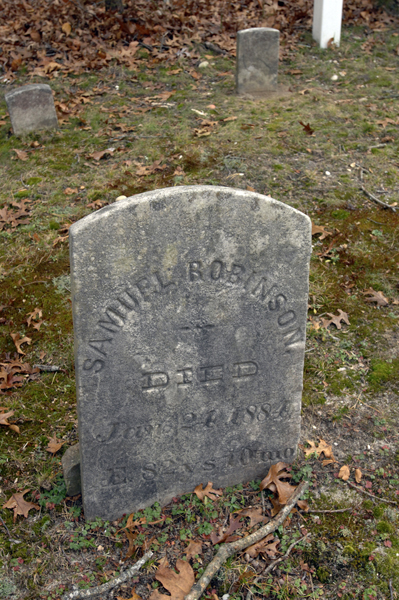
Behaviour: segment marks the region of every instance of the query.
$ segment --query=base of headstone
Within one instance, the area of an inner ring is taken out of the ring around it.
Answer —
[[[277,99],[278,98],[283,98],[288,96],[293,92],[287,85],[277,84],[276,89],[272,90],[265,91],[259,92],[247,92],[239,94],[242,99],[246,99],[260,101],[264,100],[264,101]]]
[[[62,464],[64,479],[66,487],[66,492],[68,496],[75,496],[81,493],[81,484],[80,461],[80,455],[79,442],[67,449],[62,459]]]

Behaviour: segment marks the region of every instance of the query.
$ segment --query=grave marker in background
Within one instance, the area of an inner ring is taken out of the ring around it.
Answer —
[[[212,481],[216,487],[236,484],[266,475],[270,465],[281,460],[289,462],[295,458],[300,431],[300,418],[311,237],[309,218],[293,208],[259,194],[225,187],[191,186],[154,191],[121,200],[82,219],[70,227],[70,243],[82,489],[86,518],[116,518],[159,501],[163,505],[179,494],[192,491],[198,483]]]
[[[236,84],[237,94],[252,93],[260,93],[273,91],[277,91],[277,84],[279,53],[279,31],[271,28],[252,28],[237,32],[237,41]]]
[[[338,47],[340,43],[343,6],[343,0],[314,0],[313,32],[313,37],[319,44],[321,48],[327,48],[329,40],[333,40]]]
[[[33,84],[21,87],[5,94],[5,98],[10,117],[14,135],[18,136],[41,130],[58,128],[58,122],[51,88],[46,84]]]

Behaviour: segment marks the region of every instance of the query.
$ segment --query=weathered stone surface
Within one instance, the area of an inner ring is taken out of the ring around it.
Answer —
[[[62,458],[62,465],[67,494],[69,496],[74,496],[81,493],[81,484],[80,461],[80,450],[79,443],[78,443],[68,448]]]
[[[192,491],[198,483],[212,481],[217,486],[231,485],[265,475],[273,462],[294,460],[300,431],[300,414],[311,238],[309,218],[293,208],[256,193],[222,187],[195,186],[164,189],[127,198],[87,216],[70,227],[70,246],[82,486],[86,518],[115,518],[158,501],[163,505],[177,494]]]
[[[277,90],[277,84],[279,53],[279,31],[271,28],[252,28],[237,32],[236,83],[237,94],[269,92]]]
[[[58,129],[58,123],[51,87],[45,84],[33,84],[18,88],[4,95],[10,116],[13,130],[16,136],[23,135],[28,133],[46,129]]]

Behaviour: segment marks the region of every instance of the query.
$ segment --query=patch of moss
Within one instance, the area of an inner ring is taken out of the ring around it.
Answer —
[[[386,361],[379,359],[372,359],[368,376],[368,380],[372,388],[376,390],[383,388],[388,383],[399,383],[399,359],[394,359]]]

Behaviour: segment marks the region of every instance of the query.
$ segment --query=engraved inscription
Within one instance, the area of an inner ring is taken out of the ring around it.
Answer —
[[[201,366],[196,369],[191,366],[187,366],[173,373],[161,371],[142,373],[142,380],[141,387],[143,391],[166,388],[170,383],[175,383],[179,386],[188,385],[195,383],[203,384],[225,380],[228,375],[234,380],[245,380],[258,374],[259,368],[257,363],[253,361],[247,361],[225,366],[225,364]]]

